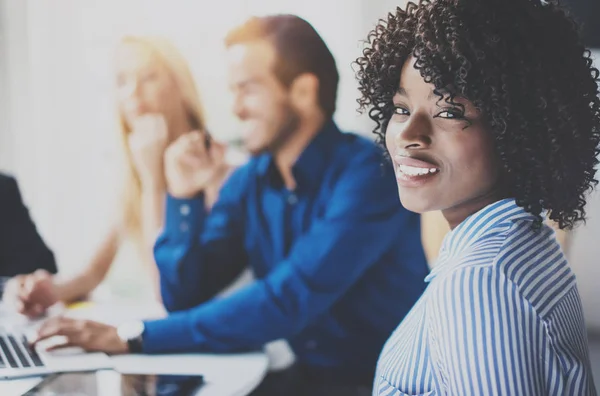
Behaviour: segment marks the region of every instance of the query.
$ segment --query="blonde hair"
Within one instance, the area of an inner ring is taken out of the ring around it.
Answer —
[[[172,43],[166,39],[153,37],[126,36],[120,40],[120,45],[134,44],[141,45],[149,49],[157,61],[164,65],[173,78],[180,94],[192,128],[203,131],[205,130],[205,121],[204,112],[196,86],[195,82],[187,62],[182,55]],[[124,117],[119,111],[120,138],[125,156],[126,170],[122,211],[124,231],[135,241],[141,244],[142,234],[141,203],[142,187],[140,178],[134,164],[128,141],[129,129]]]

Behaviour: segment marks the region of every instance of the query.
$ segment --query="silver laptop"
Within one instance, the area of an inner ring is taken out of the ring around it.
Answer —
[[[45,375],[58,373],[90,371],[113,368],[112,362],[108,355],[101,353],[87,353],[79,348],[70,348],[49,352],[45,351],[44,345],[40,345],[35,348],[30,347],[28,340],[34,331],[37,323],[28,322],[21,315],[11,312],[0,302],[0,380]]]

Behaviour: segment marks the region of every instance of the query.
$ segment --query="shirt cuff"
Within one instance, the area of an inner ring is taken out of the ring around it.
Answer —
[[[167,196],[166,211],[166,222],[165,227],[169,234],[176,237],[182,237],[185,239],[189,234],[194,232],[203,221],[205,216],[204,199],[203,195],[190,199],[179,199],[171,196]]]
[[[155,320],[144,321],[144,328],[142,346],[142,351],[147,354],[160,353],[191,352],[199,350],[200,345],[194,341],[194,337],[192,329],[191,316],[186,312],[176,312],[170,314],[167,318]]]

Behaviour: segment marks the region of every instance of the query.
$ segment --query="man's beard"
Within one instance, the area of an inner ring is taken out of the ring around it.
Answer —
[[[274,137],[270,144],[265,148],[267,152],[273,153],[277,152],[282,147],[286,144],[289,139],[295,132],[298,128],[300,124],[300,117],[296,110],[291,106],[289,102],[284,102],[281,106],[280,110],[282,115],[280,124]]]

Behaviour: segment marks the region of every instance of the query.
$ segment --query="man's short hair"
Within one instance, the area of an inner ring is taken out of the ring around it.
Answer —
[[[319,82],[319,104],[325,115],[331,119],[335,111],[339,76],[333,55],[321,37],[310,23],[295,15],[270,15],[272,16],[253,17],[240,26],[232,30],[224,40],[227,47],[259,40],[266,40],[272,44],[276,52],[276,60],[274,68],[275,75],[284,86],[289,87],[297,76],[306,73],[310,73],[316,76]]]

